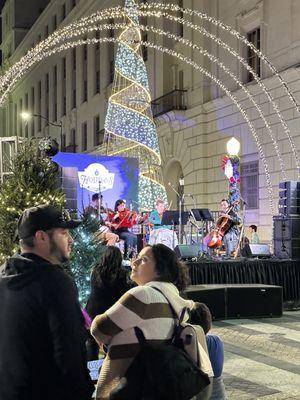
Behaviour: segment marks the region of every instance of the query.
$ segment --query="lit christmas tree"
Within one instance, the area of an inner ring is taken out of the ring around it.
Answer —
[[[112,93],[109,99],[108,108],[105,123],[105,137],[106,145],[98,150],[103,153],[111,155],[115,154],[138,158],[140,171],[139,186],[139,204],[141,209],[151,210],[156,199],[160,198],[167,202],[166,191],[162,183],[161,168],[161,161],[157,133],[151,110],[151,99],[146,67],[142,55],[140,42],[141,38],[137,8],[134,0],[125,0],[124,15],[128,26],[120,33],[118,47],[116,55],[115,72]]]
[[[3,183],[0,184],[0,261],[1,263],[8,257],[18,250],[18,245],[16,241],[16,235],[17,223],[20,216],[25,209],[39,204],[51,204],[60,207],[65,206],[65,195],[58,187],[58,167],[47,155],[49,150],[48,146],[48,142],[39,142],[35,140],[29,140],[19,144],[17,153],[10,161],[9,167],[11,174],[7,176]]]
[[[82,306],[85,306],[90,293],[90,277],[91,271],[97,262],[99,262],[107,247],[99,242],[94,235],[99,228],[99,222],[93,215],[82,218],[82,224],[76,229],[71,232],[74,240],[70,263],[71,272],[75,280],[79,293],[79,300]]]

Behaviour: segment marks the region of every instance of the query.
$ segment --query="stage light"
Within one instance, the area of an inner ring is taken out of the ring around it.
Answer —
[[[227,143],[227,151],[230,156],[238,156],[240,149],[240,143],[236,138],[232,137]]]

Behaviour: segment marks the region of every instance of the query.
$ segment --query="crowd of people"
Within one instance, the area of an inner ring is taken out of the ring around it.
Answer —
[[[78,301],[78,294],[72,278],[65,273],[62,267],[63,263],[69,260],[73,241],[69,231],[80,225],[80,220],[71,219],[68,213],[49,205],[40,205],[24,211],[19,220],[18,233],[21,252],[10,257],[1,268],[0,287],[0,324],[0,400],[36,400],[41,398],[54,400],[91,400],[95,388],[87,370],[87,359],[96,359],[101,354],[104,358],[96,388],[96,399],[110,399],[111,394],[121,381],[140,348],[135,332],[136,327],[140,328],[148,343],[168,343],[172,337],[175,323],[184,310],[185,319],[198,326],[197,334],[201,351],[208,361],[201,366],[211,379],[211,385],[197,395],[196,399],[226,399],[222,378],[224,354],[222,341],[218,337],[207,334],[211,327],[211,313],[205,305],[181,297],[189,279],[186,265],[178,259],[174,251],[162,243],[146,246],[131,261],[130,277],[122,265],[123,255],[117,247],[108,246],[103,257],[94,267],[91,274],[91,294],[85,309],[86,319]],[[121,215],[123,204],[116,202],[116,211]],[[90,334],[86,328],[89,317],[91,322]]]

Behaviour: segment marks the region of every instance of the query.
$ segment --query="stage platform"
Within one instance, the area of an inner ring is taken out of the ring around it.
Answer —
[[[224,261],[206,260],[205,259],[195,262],[188,262],[189,269],[192,285],[223,284],[260,284],[282,286],[283,290],[283,305],[285,310],[292,309],[300,307],[300,260],[264,259],[250,259],[225,260]]]

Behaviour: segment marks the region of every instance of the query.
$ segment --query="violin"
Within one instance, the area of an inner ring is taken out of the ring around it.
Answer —
[[[110,219],[111,223],[111,227],[115,229],[116,230],[120,228],[130,228],[138,222],[138,216],[136,211],[130,211],[129,209],[125,208],[123,211],[117,212],[112,216],[112,214],[109,214]]]
[[[221,247],[223,239],[223,238],[233,225],[233,222],[228,214],[239,201],[233,203],[229,209],[227,210],[227,214],[223,215],[219,217],[216,223],[216,228],[214,229],[210,232],[204,237],[203,242],[208,247],[213,249]]]

